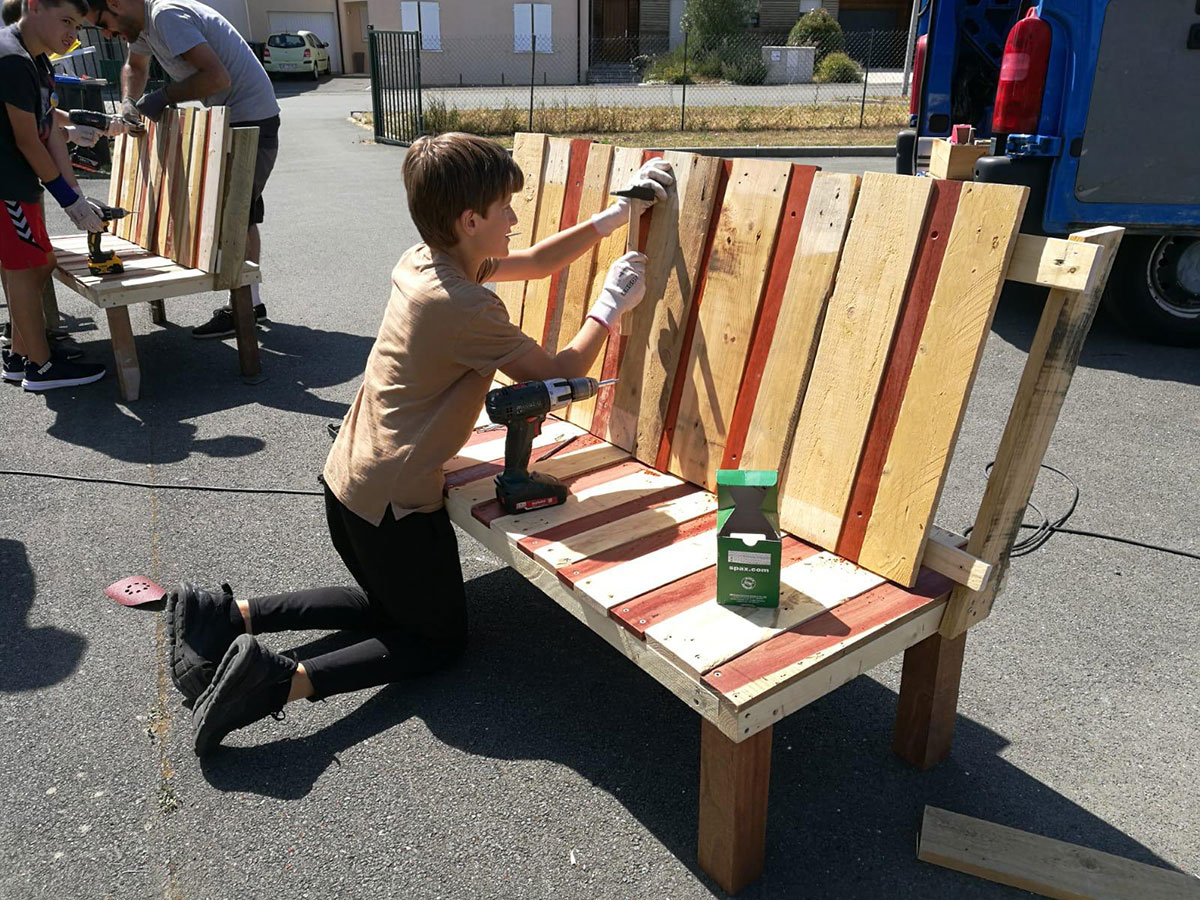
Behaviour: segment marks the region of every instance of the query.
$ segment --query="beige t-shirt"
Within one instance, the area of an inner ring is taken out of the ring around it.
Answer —
[[[382,521],[389,504],[396,519],[412,512],[432,512],[442,507],[444,478],[442,466],[466,443],[497,369],[527,353],[536,343],[509,320],[505,307],[496,294],[481,285],[495,269],[495,260],[486,260],[474,281],[464,276],[447,254],[421,243],[406,251],[392,272],[392,291],[378,335],[369,355],[363,381],[330,452],[323,473],[330,490],[351,511],[376,526]]]

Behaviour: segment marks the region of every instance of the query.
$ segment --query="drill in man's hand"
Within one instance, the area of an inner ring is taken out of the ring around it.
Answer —
[[[594,396],[600,388],[614,383],[616,379],[601,381],[588,377],[560,378],[519,383],[492,390],[487,395],[484,405],[493,423],[507,426],[505,446],[505,469],[495,480],[497,498],[506,513],[513,514],[564,503],[567,496],[567,487],[551,475],[528,471],[533,439],[541,430],[541,425],[548,413],[571,402],[585,400]]]

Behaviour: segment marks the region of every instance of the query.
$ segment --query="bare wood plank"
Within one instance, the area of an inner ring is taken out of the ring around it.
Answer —
[[[588,599],[605,611],[671,582],[713,566],[716,561],[716,527],[687,540],[646,554],[619,566],[605,570],[575,583],[574,590],[577,595]]]
[[[171,227],[174,196],[179,180],[178,176],[181,118],[181,110],[168,109],[159,123],[159,171],[158,176],[160,181],[159,208],[150,248],[166,258],[172,257],[168,241]]]
[[[559,231],[572,228],[582,221],[586,222],[588,214],[581,220],[580,215],[580,204],[587,174],[587,165],[592,143],[584,138],[570,140],[570,148],[566,190],[564,195]],[[569,323],[566,327],[572,332],[563,338],[564,297],[568,273],[566,267],[552,274],[548,282],[548,294],[546,324],[543,346],[553,354],[562,342],[568,342],[577,331],[577,326]]]
[[[190,237],[189,224],[189,192],[193,146],[193,134],[196,108],[189,107],[178,111],[179,126],[178,143],[175,169],[172,177],[169,212],[170,216],[165,255],[183,265],[188,265]]]
[[[223,191],[225,196],[220,229],[219,269],[215,283],[218,290],[232,288],[244,262],[259,128],[235,128],[233,132]]]
[[[966,633],[950,640],[935,633],[905,650],[900,691],[894,728],[893,751],[911,765],[922,770],[930,768],[950,753],[957,713],[956,709],[966,640]]]
[[[571,143],[570,139],[550,138],[541,179],[540,196],[534,232],[536,242],[559,232],[567,183]],[[550,297],[550,277],[532,280],[526,284],[524,305],[522,310],[520,323],[522,330],[540,344],[544,341]]]
[[[506,429],[498,429],[493,432],[486,432],[488,439],[465,446],[450,460],[443,465],[443,472],[449,474],[478,465],[480,463],[503,458],[506,439]],[[578,427],[558,420],[548,420],[544,425],[540,434],[535,435],[531,447],[535,450],[567,439],[583,433]],[[536,460],[538,454],[534,454],[532,458]]]
[[[147,122],[145,133],[138,139],[139,147],[139,161],[135,191],[135,208],[138,214],[131,219],[129,237],[131,241],[142,246],[146,245],[146,229],[153,220],[155,202],[151,197],[155,183],[152,178],[152,168],[154,160],[155,135],[157,129],[155,123]]]
[[[595,271],[597,248],[593,247],[574,261],[567,270],[562,295],[562,309],[556,341],[552,352],[558,352],[565,348],[581,327],[590,301],[590,289]],[[613,145],[592,143],[589,147],[584,179],[580,196],[577,222],[583,222],[606,207],[609,201],[608,190],[614,149]]]
[[[186,208],[187,222],[183,234],[176,239],[179,251],[178,261],[182,264],[194,268],[197,263],[197,249],[203,185],[209,136],[209,110],[193,109],[192,138],[192,145],[188,163],[188,184],[186,198]]]
[[[867,173],[863,180],[841,262],[795,434],[781,494],[781,527],[795,536],[829,549],[836,546],[860,459],[929,200],[931,182],[923,179]]]
[[[136,401],[140,394],[140,371],[127,306],[107,309],[106,311],[117,374],[122,397],[128,401]]]
[[[859,176],[820,172],[815,174],[772,342],[741,456],[740,468],[782,470],[805,394],[828,301],[833,291],[834,280],[859,188]]]
[[[130,212],[136,211],[136,195],[137,173],[140,164],[141,140],[130,135],[122,135],[123,144],[121,181],[118,205]],[[114,234],[126,240],[130,238],[132,224],[135,217],[127,215],[124,219],[117,220],[112,230]]]
[[[718,222],[704,290],[673,434],[667,470],[714,491],[716,475],[725,454],[725,444],[758,308],[778,228],[791,169],[789,163],[755,160],[735,160]]]
[[[963,186],[939,274],[888,449],[857,562],[905,586],[914,582],[929,527],[937,506],[1003,283],[1003,275],[1028,195],[1027,188],[1009,185],[968,183]]]
[[[167,323],[165,304],[163,300],[151,300],[148,305],[150,310],[150,319],[153,324],[161,326]]]
[[[139,243],[162,256],[162,248],[159,242],[159,227],[165,215],[165,209],[168,198],[164,195],[164,173],[168,167],[168,157],[171,144],[170,137],[172,119],[165,116],[157,123],[147,123],[147,133],[150,143],[149,174],[146,189],[146,203],[142,217],[144,221],[138,224]]]
[[[628,226],[624,225],[602,239],[596,247],[596,260],[593,270],[593,278],[585,294],[587,308],[592,303],[602,287],[610,265],[625,253]],[[619,147],[614,151],[607,192],[623,189],[641,165],[643,153],[642,149]],[[577,403],[572,403],[567,410],[567,419],[590,430],[596,406],[596,397]],[[594,378],[601,378],[608,347],[614,339],[610,339],[600,353],[587,374]]]
[[[671,164],[676,181],[666,200],[652,207],[646,251],[648,258],[646,299],[630,314],[625,356],[621,362],[608,427],[608,438],[614,443],[634,450],[636,457],[652,465],[657,457],[671,389],[683,347],[684,333],[699,278],[700,263],[712,213],[721,166],[720,159],[668,150],[662,157]]]
[[[109,191],[106,204],[114,208],[120,205],[120,197],[123,173],[125,140],[125,134],[121,133],[114,137],[110,152],[111,163],[110,168]],[[115,234],[114,226],[118,220],[114,220],[110,225],[110,230]]]
[[[1200,880],[1188,874],[1151,865],[926,805],[918,845],[917,859],[1059,900],[1141,900],[1152,897],[1158,900],[1197,900],[1200,896]]]
[[[767,728],[748,741],[734,743],[715,726],[706,720],[701,724],[701,759],[698,864],[727,894],[735,894],[760,877],[763,869],[771,756],[772,730]]]
[[[958,587],[952,594],[940,631],[945,637],[955,637],[976,622],[987,616],[1006,575],[1009,555],[1087,335],[1125,229],[1104,227],[1071,234],[1070,240],[1095,244],[1103,247],[1092,291],[1080,293],[1051,290],[1036,332],[966,550],[996,567],[990,584],[978,592]]]
[[[206,149],[195,263],[195,268],[208,272],[216,272],[220,237],[220,230],[224,199],[225,169],[232,138],[225,107],[214,107],[209,110],[208,122],[209,128]]]
[[[541,189],[541,181],[547,147],[548,137],[544,134],[517,133],[514,138],[513,159],[524,175],[524,187],[512,199],[512,207],[518,219],[517,233],[510,238],[509,247],[510,252],[526,249],[536,242],[536,227]],[[495,290],[508,311],[510,321],[519,326],[521,322],[526,283],[522,281],[500,282]]]
[[[1096,275],[1096,262],[1100,249],[1095,245],[1059,238],[1019,234],[1005,276],[1009,280],[1072,291],[1086,291],[1092,288]]]

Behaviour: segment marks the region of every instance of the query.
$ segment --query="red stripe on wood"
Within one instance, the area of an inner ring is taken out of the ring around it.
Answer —
[[[713,244],[726,190],[732,169],[732,160],[725,159],[720,169],[709,226],[699,268],[698,281],[689,313],[671,393],[655,468],[665,471],[668,467],[671,443],[676,422],[693,339],[700,305],[706,285]]]
[[[601,377],[606,380],[616,378],[628,336],[613,332],[607,342]],[[600,389],[595,406],[590,431],[600,436],[606,433],[616,392],[610,387]]]
[[[909,589],[886,583],[755,647],[705,675],[704,680],[718,691],[727,695],[739,688],[880,626],[890,623],[903,623],[946,595],[953,586],[949,579],[923,568],[915,586]],[[833,653],[819,665],[825,665],[843,655],[845,651]]]
[[[642,595],[610,609],[610,616],[638,637],[644,640],[646,630],[653,625],[714,598],[716,594],[716,566],[709,567]],[[781,552],[781,566],[786,566],[816,554],[819,550],[790,536],[784,536]]]
[[[876,404],[845,519],[835,552],[848,559],[857,560],[862,547],[900,409],[916,355],[947,244],[963,182],[934,180],[932,199],[917,252],[917,258],[906,294],[890,357]]]
[[[752,336],[751,343],[728,432],[722,468],[738,469],[740,460],[775,330],[813,180],[817,167],[796,165],[792,169],[784,204],[782,218]]]
[[[584,178],[591,142],[586,139],[573,139],[570,147],[566,192],[565,192],[559,230],[563,231],[578,224],[578,215]],[[551,275],[542,345],[547,347],[552,338],[556,339],[561,317],[560,293],[565,267]]]
[[[716,529],[716,512],[711,512],[681,523],[675,523],[661,531],[625,543],[557,570],[559,580],[572,587],[577,581],[649,553]]]
[[[648,471],[644,465],[635,461],[628,461],[595,471],[584,473],[569,479],[564,479],[564,483],[573,491],[579,491],[595,485],[606,483],[634,473]],[[498,501],[493,499],[479,504],[472,508],[472,515],[483,524],[490,526],[492,521],[507,514],[500,506]]]
[[[203,144],[201,170],[198,192],[194,199],[194,207],[197,211],[196,216],[195,233],[192,237],[191,258],[191,266],[200,268],[200,245],[203,228],[203,208],[204,196],[208,166],[210,144],[212,137],[209,114],[202,114],[198,109],[194,127],[199,127],[202,120],[205,134]]]
[[[505,437],[507,429],[503,426],[487,425],[473,431],[470,437],[463,446],[464,448],[496,439]]]
[[[552,543],[558,542],[644,511],[656,508],[681,497],[700,492],[692,485],[684,483],[649,494],[616,506],[523,538],[518,543],[519,547],[529,555]]]
[[[475,465],[449,473],[445,474],[445,490],[486,478],[492,477],[504,470],[504,457],[500,456],[492,460],[482,461]],[[534,448],[533,462],[538,462],[538,453],[551,454],[558,452],[569,446],[575,449],[582,449],[584,445],[580,445],[578,439],[571,438],[540,448]],[[542,459],[547,458],[543,454]]]

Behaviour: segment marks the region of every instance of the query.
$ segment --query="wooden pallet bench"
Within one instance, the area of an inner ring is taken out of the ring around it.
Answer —
[[[1027,189],[878,174],[856,177],[778,161],[726,160],[668,151],[677,187],[641,221],[640,243],[650,257],[647,298],[630,317],[626,335],[612,338],[592,374],[620,378],[615,388],[548,421],[533,451],[534,468],[567,480],[571,494],[564,506],[505,516],[494,499],[493,477],[503,466],[504,432],[481,419],[470,441],[446,467],[447,506],[452,520],[702,716],[699,864],[730,894],[759,877],[763,862],[772,728],[779,720],[894,655],[905,654],[894,744],[897,753],[916,766],[929,767],[949,752],[966,629],[988,614],[1122,231],[1108,227],[1057,239],[1018,234]],[[933,526],[934,514],[1004,279],[1050,286],[1048,299],[969,541]],[[720,468],[778,469],[784,542],[780,608],[732,608],[715,604],[715,475]],[[514,152],[527,184],[514,203],[528,242],[586,219],[652,154],[574,140],[518,135]],[[536,282],[503,284],[498,289],[514,322],[556,351],[575,333],[612,260],[625,252],[623,228],[556,277]]]
[[[124,273],[101,276],[90,274],[87,265],[87,235],[80,233],[50,238],[57,258],[56,279],[106,312],[122,397],[136,401],[140,391],[140,372],[128,310],[133,303],[151,303],[152,318],[159,324],[165,322],[164,299],[246,286],[262,281],[258,264],[244,260],[258,135],[258,128],[229,128],[225,107],[189,108],[166,111],[159,123],[149,123],[145,136],[118,136],[114,145],[108,204],[128,209],[131,215],[111,223],[102,245],[104,250],[115,250],[124,263]],[[247,303],[235,302],[239,362],[244,375],[259,372],[258,351],[252,312]]]

